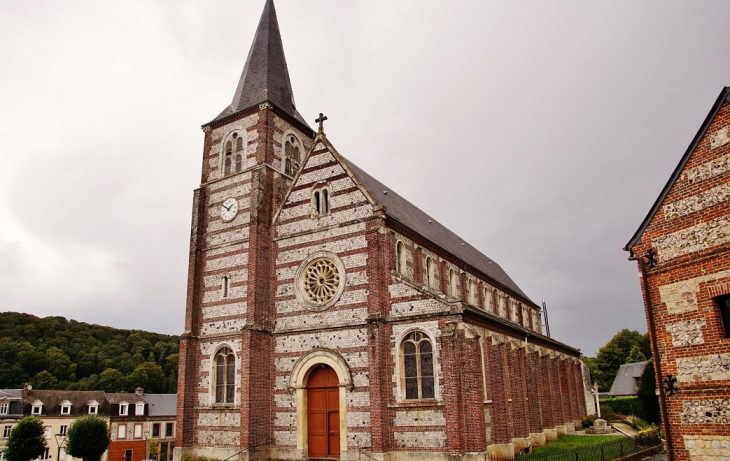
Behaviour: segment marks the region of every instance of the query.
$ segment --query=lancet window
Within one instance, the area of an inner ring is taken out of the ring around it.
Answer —
[[[295,176],[299,170],[300,166],[302,147],[298,139],[292,135],[287,135],[284,147],[284,173],[290,176]]]
[[[405,245],[399,240],[396,244],[396,269],[398,273],[405,276],[407,267],[406,260],[406,254]]]
[[[436,288],[436,264],[432,258],[428,257],[426,261],[426,272],[427,284],[429,288]]]
[[[226,403],[224,404],[234,403],[235,375],[235,356],[229,347],[222,347],[215,355],[214,363],[215,373],[215,403]]]
[[[414,331],[407,335],[402,342],[400,350],[401,354],[402,384],[406,400],[419,399],[431,399],[435,398],[433,346],[428,336],[420,331]]]
[[[223,162],[224,168],[224,175],[229,175],[236,172],[241,172],[243,165],[243,139],[236,131],[224,145],[224,158]]]

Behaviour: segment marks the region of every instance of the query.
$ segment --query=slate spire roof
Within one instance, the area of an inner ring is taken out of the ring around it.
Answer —
[[[249,107],[268,101],[298,120],[308,126],[306,122],[296,109],[276,13],[273,0],[267,0],[260,21],[231,105],[215,118],[216,120]]]

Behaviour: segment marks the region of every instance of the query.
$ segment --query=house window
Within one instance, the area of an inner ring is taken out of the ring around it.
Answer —
[[[165,433],[166,437],[171,437],[173,436],[173,432],[174,424],[172,423],[166,423],[166,431]]]
[[[449,295],[453,297],[457,297],[458,295],[458,277],[456,273],[453,269],[449,269]]]
[[[50,459],[50,450],[49,448],[45,448],[43,455],[42,454],[41,459]]]
[[[406,253],[405,246],[402,242],[398,241],[396,244],[396,268],[398,273],[405,276],[406,274],[406,266],[407,268],[406,259]]]
[[[5,425],[4,427],[3,434],[3,438],[8,438],[12,429],[12,425]]]
[[[70,415],[71,411],[71,403],[67,400],[61,403],[61,415]]]
[[[401,344],[400,351],[401,355],[402,377],[402,383],[405,390],[405,398],[409,400],[414,399],[431,399],[435,397],[434,374],[432,344],[427,335],[419,331],[415,331],[407,335]]]
[[[44,436],[46,439],[50,439],[51,437],[51,426],[44,426]]]
[[[154,423],[152,427],[152,436],[155,437],[159,437],[160,433],[160,424],[158,423]]]
[[[433,260],[429,256],[426,261],[426,266],[427,284],[429,288],[436,288],[436,266]]]
[[[59,431],[59,436],[66,436],[68,427],[67,425],[61,425]]]
[[[724,329],[724,338],[730,338],[730,295],[726,295],[715,299],[718,304]]]
[[[119,404],[119,415],[122,416],[128,416],[128,403],[124,402]]]
[[[98,414],[98,403],[94,402],[93,402],[89,404],[88,414],[94,415],[92,414]]]
[[[141,439],[142,437],[142,424],[135,424],[134,427],[134,438],[137,439]]]
[[[32,406],[32,412],[31,410],[32,415],[41,415],[42,413],[42,403],[38,401],[36,401]]]
[[[135,415],[138,416],[143,416],[144,414],[145,403],[143,402],[138,402],[137,404],[136,402]]]
[[[118,427],[117,438],[120,439],[125,439],[126,437],[126,425],[122,424],[121,423]]]
[[[224,347],[216,353],[214,362],[215,372],[215,403],[234,403],[235,369],[235,356],[230,348]]]
[[[299,170],[300,166],[300,159],[302,150],[301,145],[296,137],[292,135],[287,135],[284,147],[284,154],[285,158],[284,165],[284,173],[290,176],[295,176]]]
[[[9,404],[7,403],[3,403],[1,404],[0,405],[0,415],[7,415],[9,410]]]
[[[325,215],[329,214],[330,209],[329,202],[329,189],[325,186],[321,186],[312,190],[312,205],[314,214],[318,216]]]

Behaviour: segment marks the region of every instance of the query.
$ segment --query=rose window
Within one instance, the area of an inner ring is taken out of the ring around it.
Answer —
[[[338,293],[340,286],[340,273],[334,261],[325,258],[321,258],[313,261],[303,270],[303,290],[310,302],[318,304],[325,304],[332,300]]]

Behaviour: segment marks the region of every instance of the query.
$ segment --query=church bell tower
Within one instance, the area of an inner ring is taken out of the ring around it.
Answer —
[[[203,125],[204,141],[201,184],[194,192],[189,259],[185,330],[181,335],[175,460],[186,454],[224,459],[241,451],[246,452],[273,445],[272,423],[273,351],[272,323],[274,266],[272,259],[272,218],[311,146],[314,133],[296,109],[273,0],[267,0],[232,101],[217,117]]]

